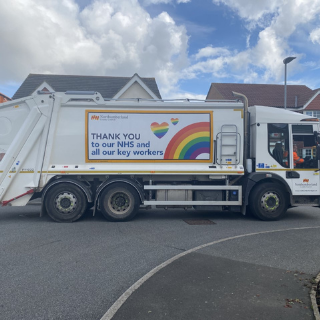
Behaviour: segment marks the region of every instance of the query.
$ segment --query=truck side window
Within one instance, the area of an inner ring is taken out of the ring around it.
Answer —
[[[269,153],[282,167],[289,168],[289,141],[288,124],[276,124],[268,124],[268,149]]]
[[[293,141],[293,146],[295,150],[296,154],[293,158],[297,158],[297,160],[294,159],[294,167],[298,169],[299,168],[317,168],[316,153],[316,144],[315,139],[313,133],[312,126],[305,125],[301,126],[296,126],[292,125]]]

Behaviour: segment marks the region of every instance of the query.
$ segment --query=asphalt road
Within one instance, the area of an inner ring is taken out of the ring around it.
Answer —
[[[118,223],[107,222],[101,215],[93,217],[89,213],[79,222],[68,224],[53,223],[48,217],[39,217],[40,206],[0,208],[0,318],[8,320],[15,319],[33,320],[38,319],[100,319],[124,291],[156,266],[185,251],[204,244],[235,236],[274,230],[320,226],[320,209],[307,207],[291,209],[283,220],[275,222],[263,222],[235,213],[212,213],[175,210],[165,211],[161,210],[143,211],[132,222]],[[201,249],[203,253],[223,259],[227,258],[239,262],[249,262],[263,266],[302,271],[315,276],[320,270],[320,262],[319,233],[317,229],[306,229],[301,232],[284,231],[238,238]],[[184,219],[209,219],[216,223],[207,225],[188,225]]]

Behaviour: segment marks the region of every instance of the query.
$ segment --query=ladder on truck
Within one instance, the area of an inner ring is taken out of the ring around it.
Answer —
[[[234,165],[239,164],[240,160],[239,151],[239,135],[237,126],[233,124],[225,124],[221,126],[221,130],[217,136],[217,140],[219,147],[219,151],[217,157],[217,163],[221,165],[229,165],[227,164]]]

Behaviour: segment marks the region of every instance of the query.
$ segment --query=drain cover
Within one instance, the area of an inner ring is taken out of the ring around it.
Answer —
[[[206,219],[184,219],[183,222],[184,220],[187,224],[192,225],[207,225],[216,224],[216,223],[210,220]]]

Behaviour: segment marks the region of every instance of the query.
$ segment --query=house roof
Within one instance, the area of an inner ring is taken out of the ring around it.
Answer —
[[[306,110],[320,110],[320,95],[318,94],[307,106],[305,109]]]
[[[11,100],[12,99],[7,96],[1,93],[0,94],[0,103],[6,102]]]
[[[250,84],[228,83],[212,83],[207,96],[207,99],[235,99],[231,92],[233,91],[244,94],[248,98],[249,106],[257,105],[261,105],[282,108],[284,107],[284,85],[266,84]],[[304,85],[287,85],[287,108],[302,108],[315,94],[320,89],[313,90]]]
[[[133,78],[131,77],[96,76],[68,75],[40,74],[29,74],[28,76],[17,91],[13,96],[12,99],[18,99],[30,95],[44,82],[51,86],[56,92],[75,91],[95,91],[100,93],[105,98],[112,98]],[[147,87],[161,100],[161,97],[155,78],[140,78]]]
[[[12,100],[11,99],[11,98],[5,95],[0,92],[0,96],[7,100],[8,101]]]

